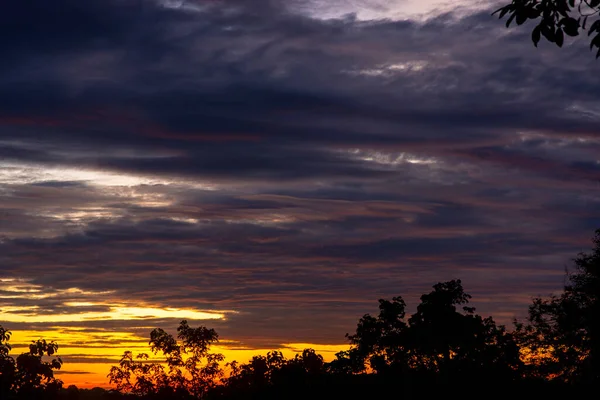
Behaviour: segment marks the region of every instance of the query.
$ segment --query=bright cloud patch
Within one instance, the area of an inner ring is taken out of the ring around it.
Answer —
[[[337,0],[327,1],[321,0],[299,1],[293,0],[291,9],[305,13],[313,17],[325,19],[332,18],[339,18],[349,15],[355,15],[357,19],[364,21],[385,19],[396,20],[408,18],[429,18],[458,9],[466,13],[487,8],[496,3],[496,0],[478,0],[474,1],[464,0],[457,1],[439,0]]]
[[[161,307],[147,305],[131,304],[121,301],[105,301],[107,295],[114,298],[114,291],[90,291],[77,288],[59,289],[48,288],[22,280],[11,278],[5,278],[0,281],[0,298],[6,305],[0,309],[0,321],[24,323],[67,323],[116,320],[188,319],[193,320],[210,320],[225,319],[227,313],[233,313],[233,311],[204,311],[187,308]],[[45,305],[17,305],[27,301],[35,303],[46,300]],[[53,300],[52,308],[48,307],[47,300]]]

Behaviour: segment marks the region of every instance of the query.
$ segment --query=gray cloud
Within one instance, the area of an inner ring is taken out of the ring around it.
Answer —
[[[600,141],[596,94],[600,82],[593,63],[577,41],[558,51],[544,45],[533,51],[526,30],[507,31],[485,12],[464,15],[442,14],[425,21],[362,21],[350,18],[322,20],[292,13],[280,2],[218,2],[207,8],[203,2],[187,2],[192,9],[172,9],[141,1],[89,1],[89,7],[70,0],[51,7],[41,0],[24,5],[12,1],[0,15],[0,48],[9,61],[0,67],[0,275],[24,279],[51,292],[75,287],[95,291],[113,290],[115,298],[164,306],[239,311],[213,324],[226,337],[257,345],[304,341],[339,343],[363,313],[373,311],[378,297],[402,294],[415,306],[418,296],[439,280],[462,278],[482,313],[496,314],[503,323],[524,312],[530,297],[560,289],[564,263],[588,245],[588,238],[600,222],[596,212],[600,198],[598,152]],[[89,299],[85,296],[38,300],[22,297],[1,300],[8,307],[37,305],[53,313],[77,311],[64,303]],[[121,321],[72,322],[71,326],[117,329],[176,323],[168,319],[139,322]]]

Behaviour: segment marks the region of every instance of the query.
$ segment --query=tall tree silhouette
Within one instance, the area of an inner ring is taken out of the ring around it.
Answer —
[[[535,356],[532,361],[536,373],[546,377],[556,378],[570,382],[600,382],[600,229],[598,229],[593,239],[594,247],[590,253],[580,253],[574,260],[574,271],[567,275],[568,280],[561,295],[554,295],[547,298],[535,298],[529,309],[527,324],[517,323],[517,332],[525,347],[531,349]]]
[[[506,379],[511,377],[520,365],[519,349],[512,337],[502,326],[498,327],[491,317],[483,318],[475,313],[475,308],[467,306],[472,296],[464,292],[460,279],[434,285],[431,293],[421,296],[421,302],[417,308],[417,312],[409,319],[411,344],[417,356],[419,367],[438,372],[442,378],[464,374],[494,375]]]
[[[407,365],[411,350],[407,334],[407,324],[405,320],[405,309],[406,305],[403,299],[399,296],[389,300],[379,299],[379,314],[376,318],[368,314],[364,315],[359,321],[354,335],[346,335],[353,347],[349,351],[338,353],[337,358],[331,366],[345,366],[347,372],[363,372],[367,366],[380,373],[390,369],[404,369]]]
[[[406,373],[418,371],[437,376],[444,380],[454,379],[466,373],[508,379],[516,378],[516,374],[520,366],[519,349],[511,334],[507,333],[504,327],[496,325],[492,318],[483,318],[475,313],[475,309],[466,306],[471,296],[464,292],[460,279],[434,285],[432,292],[423,295],[415,313],[406,322],[405,313],[405,304],[401,297],[394,297],[391,301],[379,300],[379,314],[376,318],[368,314],[360,318],[355,335],[347,335],[352,346],[349,351],[338,353],[336,359],[329,365],[336,372],[354,373],[363,371],[368,367],[378,373]]]

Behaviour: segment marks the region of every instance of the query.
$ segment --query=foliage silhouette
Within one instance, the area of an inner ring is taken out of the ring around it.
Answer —
[[[432,292],[423,295],[415,313],[406,322],[405,313],[405,304],[401,297],[394,297],[391,301],[379,300],[379,314],[376,318],[368,314],[360,318],[355,335],[346,335],[352,346],[348,352],[337,353],[337,358],[330,365],[332,371],[340,373],[359,373],[370,369],[379,374],[405,374],[419,372],[435,377],[441,382],[460,379],[467,374],[471,377],[475,374],[487,378],[510,380],[517,379],[521,364],[518,346],[510,333],[502,326],[497,326],[492,318],[483,318],[475,314],[475,309],[466,306],[471,296],[464,292],[460,279],[434,285]],[[457,306],[462,306],[462,312],[457,311]]]
[[[321,385],[326,373],[325,364],[322,356],[318,354],[312,349],[306,349],[291,359],[286,359],[280,351],[271,351],[265,356],[254,356],[247,364],[240,364],[235,361],[227,365],[232,369],[230,375],[226,380],[220,390],[213,393],[213,397],[224,398],[288,398],[293,395],[298,395],[302,392],[313,389],[317,385]]]
[[[9,354],[12,349],[10,344],[11,332],[0,326],[0,399],[20,399],[41,398],[50,399],[56,397],[62,386],[62,381],[54,377],[54,371],[60,369],[63,361],[55,355],[59,346],[53,341],[49,342],[43,339],[32,342],[29,346],[29,351],[21,354],[15,359]],[[51,357],[48,361],[44,358]]]
[[[590,41],[590,49],[597,48],[596,58],[600,57],[600,22],[598,18],[600,11],[600,0],[514,0],[510,3],[493,12],[498,15],[500,19],[507,17],[506,24],[508,28],[513,21],[520,26],[528,20],[534,20],[538,23],[533,29],[531,35],[533,43],[537,46],[542,37],[560,47],[564,44],[565,36],[578,36],[582,31],[587,30],[588,36],[592,37]]]
[[[581,253],[574,260],[575,271],[567,274],[567,283],[561,296],[553,295],[546,299],[536,298],[530,307],[527,323],[516,323],[517,331],[522,346],[538,356],[532,359],[532,367],[530,373],[538,376],[555,378],[568,382],[576,382],[599,383],[600,377],[600,228],[593,239],[594,247],[590,253]]]
[[[202,398],[206,392],[218,384],[223,375],[223,371],[220,364],[224,359],[224,355],[209,352],[210,346],[218,342],[218,335],[215,330],[204,327],[191,328],[184,319],[177,329],[177,339],[159,327],[151,332],[149,344],[154,355],[161,353],[164,357],[164,362],[150,362],[148,354],[141,353],[134,358],[130,351],[125,352],[118,366],[113,366],[108,376],[110,383],[115,384],[117,390],[141,396],[160,398]]]

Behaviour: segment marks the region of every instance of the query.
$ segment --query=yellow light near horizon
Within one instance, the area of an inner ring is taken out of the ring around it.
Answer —
[[[225,314],[222,312],[201,311],[190,309],[168,308],[142,307],[116,307],[111,309],[111,314],[123,317],[114,319],[142,319],[165,318],[171,318],[197,320],[206,320],[225,319]]]
[[[66,306],[71,307],[89,307],[98,305],[97,303],[91,302],[77,301],[71,301],[73,302],[68,302],[62,303]]]
[[[129,303],[117,298],[115,291],[93,291],[75,287],[63,289],[58,289],[33,283],[27,279],[13,278],[0,278],[0,299],[12,299],[35,300],[51,298],[55,302],[60,303],[66,313],[44,309],[39,306],[8,305],[0,308],[0,321],[4,328],[10,329],[10,323],[28,324],[51,323],[51,327],[41,330],[14,330],[10,342],[13,346],[11,355],[15,356],[27,350],[30,343],[39,339],[54,341],[59,345],[58,355],[66,362],[57,376],[68,386],[72,384],[87,388],[97,386],[110,388],[107,376],[111,367],[117,365],[124,351],[132,351],[135,355],[146,352],[152,361],[161,361],[158,355],[153,355],[148,343],[150,330],[156,328],[151,321],[159,319],[202,321],[226,319],[228,314],[237,313],[233,310],[202,310],[191,308],[164,307],[155,304]],[[332,360],[336,352],[347,349],[348,345],[324,345],[304,343],[285,343],[276,348],[264,348],[248,347],[238,341],[222,339],[218,345],[212,346],[211,352],[224,354],[225,362],[236,361],[243,363],[248,362],[253,356],[262,355],[274,350],[281,351],[286,358],[292,358],[306,348],[312,348],[324,357],[326,361]],[[116,329],[79,326],[74,327],[69,324],[102,320],[143,321],[144,327],[140,327],[138,321],[135,327],[124,327]],[[164,329],[174,329],[177,325],[169,323]]]
[[[11,354],[16,355],[27,350],[27,345],[32,341],[42,338],[56,341],[59,345],[58,355],[66,361],[57,375],[59,379],[63,380],[65,387],[73,384],[81,388],[101,387],[110,388],[107,376],[111,367],[116,365],[125,351],[133,351],[134,356],[140,353],[148,353],[153,361],[160,361],[159,357],[152,354],[148,344],[149,333],[152,328],[148,326],[148,332],[144,332],[144,337],[132,332],[102,330],[87,332],[85,328],[57,327],[51,329],[36,331],[29,330],[19,331],[14,331],[11,340],[14,346]],[[262,348],[239,348],[239,343],[235,341],[229,341],[225,339],[218,345],[212,347],[210,352],[223,354],[226,362],[237,361],[241,363],[248,362],[253,356],[262,355],[274,350],[281,351],[286,358],[292,358],[306,348],[311,348],[323,356],[325,361],[331,361],[336,353],[348,349],[348,345],[297,343],[284,344],[279,348],[270,349]],[[78,362],[69,362],[69,358],[74,358]],[[227,342],[236,347],[228,347]]]
[[[286,344],[282,344],[285,348],[289,348],[291,352],[298,353],[305,349],[311,348],[313,349],[325,357],[325,354],[332,354],[331,359],[334,359],[333,355],[338,352],[348,350],[350,345],[346,344],[341,345],[339,344],[321,344],[299,343],[288,343]],[[318,347],[312,347],[316,345]]]
[[[39,314],[33,314],[39,307],[4,307],[0,312],[0,321],[6,322],[23,323],[40,323],[47,322],[56,323],[77,322],[101,320],[136,320],[168,318],[198,320],[208,320],[225,319],[225,312],[221,311],[204,311],[192,309],[178,308],[138,307],[133,307],[122,305],[107,305],[108,311],[91,311],[78,313],[56,314],[49,313]],[[89,303],[83,302],[79,305],[88,304],[101,306],[104,304],[98,303]],[[27,313],[20,313],[22,311]]]
[[[99,387],[109,389],[110,385],[107,376],[113,364],[106,363],[79,363],[75,364],[65,364],[61,370],[56,375],[56,377],[64,382],[63,388],[71,385],[75,385],[79,388],[84,388],[89,389],[95,387]],[[113,365],[117,365],[116,361]]]

